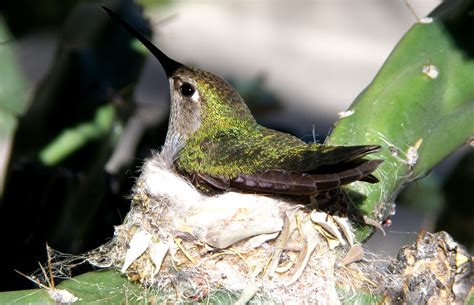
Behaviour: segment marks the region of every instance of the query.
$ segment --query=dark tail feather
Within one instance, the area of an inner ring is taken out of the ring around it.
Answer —
[[[347,170],[338,174],[341,178],[341,184],[347,184],[359,180],[373,183],[378,182],[378,179],[371,174],[384,160],[364,160],[364,162],[360,164],[356,167],[352,169]]]
[[[333,147],[331,150],[318,155],[316,153],[316,158],[318,159],[318,163],[323,165],[328,165],[340,163],[348,163],[362,158],[369,154],[377,152],[381,147],[377,145],[360,145],[358,146],[341,146]],[[313,154],[315,152],[310,152]]]
[[[339,181],[339,186],[345,185],[357,181],[363,181],[373,183],[378,182],[378,179],[372,175],[371,175],[376,169],[384,160],[361,160],[364,161],[353,168],[349,169],[329,175],[324,174],[319,176],[318,174],[312,175],[318,192],[333,189],[335,184],[328,183],[327,178],[329,176],[337,177]]]
[[[378,178],[376,178],[376,177],[372,175],[367,175],[369,176],[364,177],[361,179],[359,180],[361,181],[373,184],[379,182]]]
[[[338,188],[343,185],[360,180],[370,182],[375,182],[376,178],[371,174],[383,160],[361,160],[361,162],[352,168],[334,173],[326,174],[293,173],[283,170],[267,170],[263,172],[251,175],[246,175],[242,174],[235,178],[226,181],[225,188],[250,192],[273,194],[296,195],[312,195],[329,190]],[[218,190],[225,190],[218,186]]]

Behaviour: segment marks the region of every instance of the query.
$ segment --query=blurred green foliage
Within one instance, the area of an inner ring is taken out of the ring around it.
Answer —
[[[150,7],[160,5],[170,4],[169,3],[173,1],[171,0],[138,0],[137,2],[145,7]]]
[[[7,167],[9,161],[13,135],[16,130],[18,123],[18,118],[27,110],[28,100],[26,81],[15,54],[16,50],[16,46],[13,42],[13,37],[11,34],[2,14],[0,14],[0,106],[0,199],[3,193],[3,189]]]
[[[20,116],[16,132],[9,131],[8,139],[14,143],[8,165],[5,189],[0,202],[0,229],[7,231],[18,228],[4,239],[13,250],[3,256],[10,264],[0,266],[0,271],[5,281],[3,289],[18,287],[25,282],[11,270],[17,268],[23,271],[37,269],[36,260],[44,256],[43,250],[46,240],[54,247],[70,253],[78,253],[97,246],[113,233],[113,225],[120,222],[119,208],[125,212],[128,206],[123,194],[129,192],[132,183],[125,174],[118,178],[110,176],[104,168],[115,147],[123,125],[134,111],[133,92],[145,59],[145,54],[133,48],[134,39],[118,25],[112,22],[99,6],[106,4],[124,16],[138,28],[149,36],[151,29],[142,14],[142,8],[130,0],[111,0],[105,2],[85,1],[76,6],[66,18],[58,7],[58,19],[65,19],[58,40],[58,46],[50,70],[35,90],[27,108],[22,95],[26,92],[19,77],[20,70],[16,65],[9,45],[0,45],[0,54],[9,63],[1,66],[8,74],[0,73],[2,80],[0,94],[9,94],[0,100],[7,111],[0,111],[0,115],[12,115],[12,125]],[[127,182],[122,185],[127,191],[113,190],[111,181],[119,179]],[[23,215],[19,219],[10,215]],[[9,130],[2,127],[2,133]]]

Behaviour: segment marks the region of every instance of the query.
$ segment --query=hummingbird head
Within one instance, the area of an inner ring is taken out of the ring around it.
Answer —
[[[233,125],[235,120],[249,119],[254,120],[245,103],[236,90],[223,79],[209,72],[196,68],[183,65],[169,76],[171,99],[170,123],[168,133],[170,137],[178,134],[185,140],[189,139],[199,128],[206,127],[219,128],[219,126],[225,127],[228,124]]]
[[[136,38],[141,41],[158,60],[162,66],[169,80],[171,97],[171,107],[169,125],[165,145],[177,145],[177,141],[185,143],[196,131],[203,127],[208,128],[219,128],[234,124],[236,119],[243,121],[254,121],[253,117],[243,100],[234,88],[223,79],[209,72],[182,64],[169,57],[159,49],[146,37],[122,18],[108,8],[102,7],[110,16],[121,24]]]

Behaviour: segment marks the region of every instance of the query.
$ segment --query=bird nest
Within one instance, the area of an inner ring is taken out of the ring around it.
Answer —
[[[301,300],[311,303],[323,300],[334,305],[339,302],[338,290],[342,287],[377,288],[376,282],[387,278],[376,272],[369,272],[371,279],[362,270],[364,264],[348,264],[363,257],[363,251],[360,245],[354,244],[353,233],[347,218],[327,214],[315,208],[309,208],[296,199],[230,192],[212,196],[205,195],[197,190],[185,179],[172,170],[171,162],[157,154],[146,162],[134,188],[131,208],[122,225],[116,227],[113,240],[107,245],[107,260],[130,279],[158,290],[163,300],[171,302],[201,300],[221,292],[227,292],[238,297],[241,305],[253,298],[268,302],[283,303]]]

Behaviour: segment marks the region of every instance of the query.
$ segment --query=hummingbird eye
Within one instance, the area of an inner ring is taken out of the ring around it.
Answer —
[[[192,97],[195,92],[195,88],[191,85],[188,83],[183,83],[180,88],[180,91],[183,96],[188,97]]]

